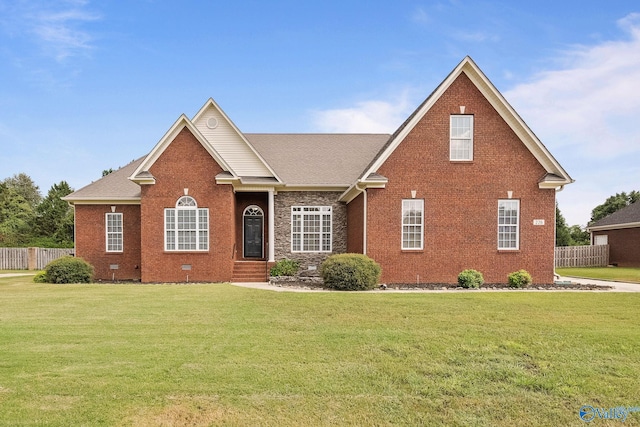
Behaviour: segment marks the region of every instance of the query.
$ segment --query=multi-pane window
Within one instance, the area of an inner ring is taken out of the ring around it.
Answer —
[[[106,213],[106,252],[123,252],[123,217],[122,213]]]
[[[208,250],[209,244],[209,221],[207,208],[198,208],[195,199],[189,196],[183,196],[178,201],[175,208],[165,208],[165,250],[170,251],[204,251]]]
[[[332,248],[332,208],[329,206],[292,206],[292,231],[291,248],[292,252],[331,252]]]
[[[519,249],[519,221],[520,201],[510,199],[508,200],[499,200],[498,205],[498,250],[515,250]]]
[[[473,160],[473,115],[450,115],[450,160],[455,161],[469,161]]]
[[[424,213],[424,201],[421,199],[407,199],[402,201],[402,249],[423,249],[423,235]]]

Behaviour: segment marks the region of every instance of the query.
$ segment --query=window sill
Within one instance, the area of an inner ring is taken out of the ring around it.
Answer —
[[[418,254],[426,252],[423,250],[425,249],[401,249],[401,253],[414,254]]]
[[[520,253],[520,249],[499,249],[496,251],[500,254]]]

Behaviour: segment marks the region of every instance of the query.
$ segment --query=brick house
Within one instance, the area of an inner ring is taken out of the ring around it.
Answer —
[[[640,267],[640,202],[637,202],[625,207],[590,225],[587,229],[591,234],[591,240],[593,245],[609,245],[609,264],[616,265],[622,267]]]
[[[573,181],[473,61],[467,56],[393,134],[246,134],[241,132],[211,98],[191,120],[182,114],[149,154],[64,198],[75,207],[76,253],[94,265],[97,278],[156,282],[213,281],[264,281],[269,264],[283,258],[300,259],[303,271],[315,271],[328,254],[346,252],[365,253],[382,265],[384,283],[455,283],[459,272],[468,267],[482,271],[487,282],[504,283],[508,273],[523,268],[529,271],[537,284],[553,282],[555,226],[555,192]]]

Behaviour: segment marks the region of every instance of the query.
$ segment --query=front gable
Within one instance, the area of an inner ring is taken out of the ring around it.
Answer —
[[[470,57],[466,57],[436,89],[400,127],[392,136],[387,143],[366,169],[356,184],[366,185],[368,179],[374,174],[378,173],[384,164],[404,140],[412,133],[425,117],[438,103],[442,96],[450,90],[454,84],[460,84],[461,78],[468,81],[474,85],[472,89],[478,91],[497,113],[541,166],[545,170],[538,182],[539,188],[560,188],[574,181],[571,178],[531,130],[477,66]],[[452,114],[474,114],[468,110],[462,97],[456,110],[447,111],[447,117]],[[431,130],[438,126],[445,126],[448,133],[449,121],[444,122],[440,116],[440,121],[430,123]]]
[[[194,117],[191,121],[208,142],[224,159],[237,177],[265,177],[278,178],[273,170],[259,154],[235,125],[211,97]]]
[[[155,178],[150,171],[153,166],[173,142],[177,136],[185,130],[191,133],[198,142],[223,170],[234,173],[225,160],[203,136],[187,117],[183,113],[145,158],[143,162],[139,165],[131,175],[129,179],[138,184],[142,185],[155,184]]]

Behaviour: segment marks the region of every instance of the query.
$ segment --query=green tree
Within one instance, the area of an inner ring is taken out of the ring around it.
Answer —
[[[590,233],[584,230],[581,226],[577,225],[569,226],[569,230],[571,241],[571,245],[574,246],[589,245],[591,240]]]
[[[592,210],[591,219],[591,223],[595,222],[639,200],[640,200],[640,192],[634,190],[628,194],[624,192],[618,193],[614,196],[610,196],[603,204],[597,206]]]
[[[47,195],[36,208],[36,213],[34,226],[39,242],[38,246],[73,246],[73,210],[69,204],[61,198],[69,194],[74,191],[65,180],[59,183],[52,185]]]
[[[31,229],[30,225],[33,221],[34,211],[30,203],[23,195],[18,192],[16,187],[6,180],[0,182],[0,246],[20,246],[25,244],[29,239],[31,235]]]
[[[104,177],[114,172],[114,169],[112,168],[108,168],[110,169],[106,169],[102,171],[102,177]]]
[[[35,209],[42,199],[42,197],[39,188],[27,174],[23,173],[19,173],[12,176],[12,177],[4,179],[2,182],[7,185],[8,188],[13,190],[17,194],[23,197],[29,204],[32,209]]]
[[[572,243],[569,228],[564,217],[561,212],[557,204],[556,205],[556,246],[570,246]]]

